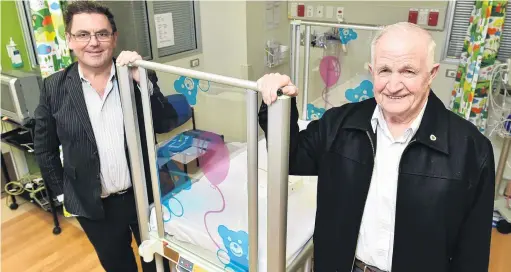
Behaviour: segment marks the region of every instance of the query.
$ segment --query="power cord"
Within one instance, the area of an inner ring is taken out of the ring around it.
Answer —
[[[6,194],[13,196],[17,196],[21,195],[28,191],[30,199],[34,201],[44,209],[48,209],[49,200],[46,192],[46,188],[42,179],[39,175],[35,174],[33,175],[28,175],[17,181],[12,181],[8,183],[4,187]],[[6,201],[6,205],[9,205],[8,201],[9,201],[7,196]]]

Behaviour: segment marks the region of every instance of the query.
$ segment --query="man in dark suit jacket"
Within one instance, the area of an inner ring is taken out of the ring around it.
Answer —
[[[70,47],[78,57],[78,62],[46,78],[43,83],[39,105],[35,112],[36,123],[34,141],[36,157],[43,177],[57,195],[64,196],[64,205],[67,211],[76,216],[96,251],[102,265],[106,271],[138,271],[131,244],[133,234],[140,245],[140,234],[130,172],[120,95],[116,75],[115,60],[119,66],[125,65],[141,58],[136,52],[123,51],[114,61],[113,55],[118,35],[112,13],[108,9],[97,2],[78,1],[69,5],[65,14],[66,36]],[[155,133],[167,132],[176,120],[177,114],[161,93],[157,84],[157,78],[155,72],[149,72],[149,88]],[[144,128],[138,69],[133,67],[131,71],[134,81],[139,126]],[[147,150],[143,148],[148,194],[152,197]],[[154,262],[149,264],[142,261],[143,271],[155,271]],[[59,146],[62,146],[63,158],[63,167],[60,158]],[[141,141],[145,143],[145,134],[141,132]]]

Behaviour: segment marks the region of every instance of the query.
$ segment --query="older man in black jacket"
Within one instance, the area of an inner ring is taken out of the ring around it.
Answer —
[[[312,121],[304,131],[298,132],[298,113],[295,103],[292,103],[289,170],[291,175],[318,175],[317,213],[314,237],[315,271],[328,272],[332,271],[455,272],[479,272],[488,270],[495,174],[493,149],[490,141],[481,134],[474,125],[449,111],[429,87],[437,73],[439,65],[434,63],[435,44],[428,32],[412,24],[400,23],[388,27],[373,40],[370,70],[373,76],[375,98],[329,109],[320,120]],[[275,101],[277,89],[282,88],[284,95],[297,96],[297,89],[286,75],[270,74],[257,81],[264,100],[260,113],[260,125],[267,134],[267,105]]]

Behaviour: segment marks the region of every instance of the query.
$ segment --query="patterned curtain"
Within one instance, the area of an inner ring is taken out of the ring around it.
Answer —
[[[470,18],[470,22],[461,55],[451,99],[450,104],[450,109],[462,117],[470,121],[477,126],[482,133],[484,133],[488,116],[488,109],[487,96],[490,86],[491,72],[494,66],[500,43],[500,38],[504,22],[506,5],[508,1],[480,1],[476,1]]]
[[[63,17],[63,9],[59,0],[31,0],[29,1],[36,45],[36,52],[42,77],[45,78],[52,74],[69,66],[72,62],[71,55],[65,39],[65,27]]]

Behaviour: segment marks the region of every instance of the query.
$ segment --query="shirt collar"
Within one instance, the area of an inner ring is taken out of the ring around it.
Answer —
[[[115,77],[115,63],[112,62],[111,70],[110,72],[109,81],[112,81]],[[84,81],[89,82],[83,75],[83,73],[81,69],[80,65],[76,65],[78,66],[78,73],[81,80]]]
[[[377,126],[379,125],[385,130],[387,130],[387,124],[383,116],[382,110],[380,106],[377,104],[373,113],[371,120],[371,125],[374,133],[376,133]],[[426,100],[419,114],[414,120],[411,124],[409,128],[407,128],[403,136],[405,140],[416,133],[419,127],[423,117],[428,101]]]

